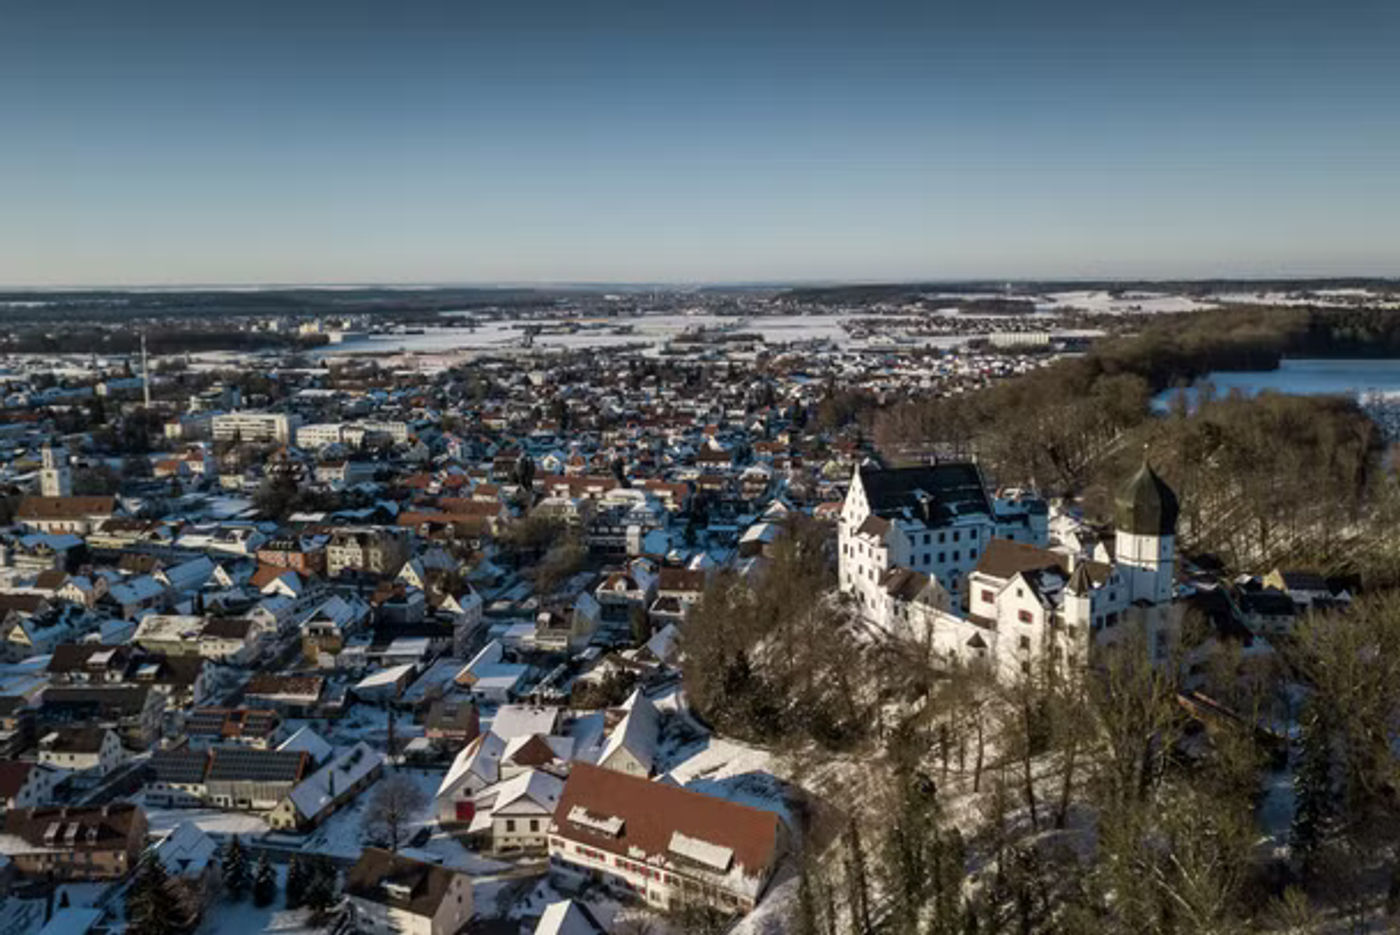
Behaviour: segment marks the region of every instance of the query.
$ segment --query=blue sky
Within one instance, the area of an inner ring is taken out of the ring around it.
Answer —
[[[456,2],[0,0],[0,284],[149,284],[154,283],[863,280],[900,278],[1400,274],[1400,2],[1236,0],[1156,2],[706,2]]]

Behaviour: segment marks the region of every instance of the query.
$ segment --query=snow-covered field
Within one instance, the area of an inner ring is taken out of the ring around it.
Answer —
[[[1115,294],[1103,290],[1058,292],[1045,295],[1037,310],[1044,312],[1057,312],[1075,310],[1098,314],[1153,314],[1176,313],[1211,309],[1218,306],[1212,302],[1204,302],[1188,297],[1162,293],[1140,292],[1123,292]]]

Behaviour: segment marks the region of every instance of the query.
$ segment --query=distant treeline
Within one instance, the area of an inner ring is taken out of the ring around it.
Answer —
[[[168,326],[147,332],[147,350],[153,355],[229,350],[307,349],[326,344],[328,340],[324,335],[304,335],[222,328],[186,328]],[[140,351],[141,333],[134,330],[75,327],[59,331],[32,329],[15,332],[5,337],[0,346],[5,352],[20,353],[85,354],[134,354]]]
[[[585,295],[576,291],[515,288],[497,289],[476,287],[409,290],[383,289],[320,289],[310,288],[239,291],[203,290],[144,292],[120,291],[0,292],[0,320],[21,321],[71,320],[75,315],[87,320],[117,320],[139,317],[306,315],[337,315],[382,314],[392,316],[489,307],[528,307],[549,305],[567,297]]]
[[[796,287],[779,293],[777,298],[800,304],[854,304],[876,302],[915,301],[928,293],[986,293],[1009,297],[1067,291],[1152,292],[1194,295],[1228,292],[1276,292],[1291,293],[1333,289],[1366,289],[1381,293],[1400,293],[1400,280],[1374,277],[1352,278],[1284,279],[1133,280],[1100,280],[948,281],[854,284]]]

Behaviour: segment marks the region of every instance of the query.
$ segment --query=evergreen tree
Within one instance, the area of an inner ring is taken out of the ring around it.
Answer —
[[[226,893],[234,900],[241,899],[251,884],[246,852],[237,835],[233,835],[225,847],[221,859],[222,878]]]
[[[170,885],[170,880],[163,864],[149,851],[141,860],[132,883],[126,894],[126,914],[128,922],[128,932],[132,935],[174,935],[179,929],[180,907]]]
[[[302,905],[309,882],[308,866],[299,858],[294,855],[289,860],[285,886],[285,905],[287,909],[296,909]]]
[[[1329,728],[1318,705],[1311,704],[1301,717],[1299,762],[1295,776],[1295,808],[1291,830],[1292,852],[1304,879],[1312,879],[1317,869],[1318,857],[1329,829],[1329,825],[1337,804],[1333,776],[1332,752]]]
[[[629,618],[629,623],[633,644],[639,646],[644,645],[651,637],[651,626],[645,609],[640,606],[633,606],[630,611]]]
[[[253,877],[252,891],[254,906],[263,907],[271,905],[275,898],[277,889],[276,876],[272,866],[264,851],[258,856]]]
[[[323,919],[336,904],[339,896],[338,888],[338,873],[335,866],[328,858],[318,855],[313,859],[309,872],[309,878],[305,893],[304,904],[312,912],[313,918]]]

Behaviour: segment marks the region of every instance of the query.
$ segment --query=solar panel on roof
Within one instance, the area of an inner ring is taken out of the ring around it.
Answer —
[[[157,779],[162,782],[184,784],[193,784],[203,781],[208,761],[206,754],[201,751],[175,750],[159,750],[152,754],[151,766]]]
[[[220,747],[215,750],[213,763],[209,775],[210,780],[237,781],[241,780],[274,782],[281,781],[295,781],[300,774],[304,756],[300,751],[270,751],[239,747]]]

